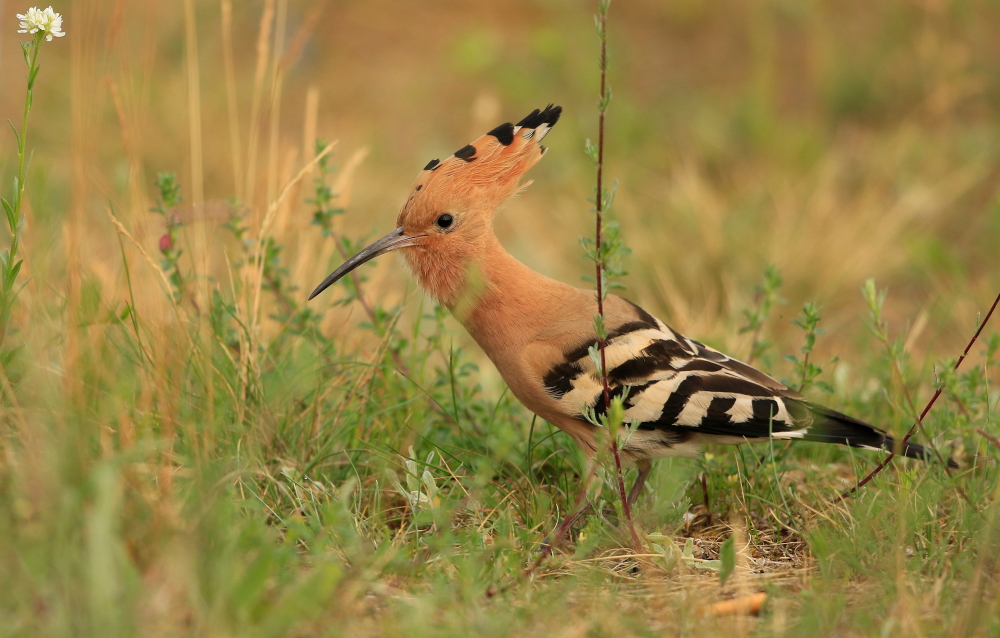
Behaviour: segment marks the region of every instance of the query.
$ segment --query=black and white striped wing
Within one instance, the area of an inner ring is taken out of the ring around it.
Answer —
[[[678,333],[640,309],[641,320],[623,325],[608,336],[605,353],[612,396],[624,395],[625,421],[636,424],[641,435],[636,441],[643,456],[671,455],[670,450],[653,450],[657,446],[678,448],[693,435],[705,435],[698,438],[727,444],[766,439],[799,439],[843,444],[877,450],[891,444],[891,439],[875,427],[810,402],[786,386],[746,364]],[[565,413],[582,417],[589,409],[599,416],[604,412],[602,386],[588,352],[589,342],[566,354],[564,362],[554,367],[543,379],[550,396],[558,400]],[[915,446],[905,451],[909,457],[924,454]]]
[[[640,428],[670,427],[693,428],[705,434],[757,438],[773,435],[780,438],[794,437],[811,423],[811,413],[796,401],[788,402],[789,389],[769,377],[715,350],[680,335],[661,322],[653,320],[626,324],[608,336],[605,352],[613,396],[627,393],[624,403],[626,420],[638,424]],[[565,362],[552,369],[543,379],[550,394],[560,402],[565,413],[583,416],[588,409],[603,412],[602,386],[588,352],[590,343],[566,354]]]

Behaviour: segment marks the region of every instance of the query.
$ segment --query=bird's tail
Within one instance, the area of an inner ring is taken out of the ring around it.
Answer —
[[[815,417],[815,421],[803,435],[802,440],[842,444],[865,449],[894,451],[897,446],[895,439],[878,428],[838,412],[817,406],[809,406]],[[922,445],[906,440],[902,450],[897,452],[906,457],[927,461],[935,460],[938,456]],[[948,467],[955,468],[959,467],[953,460],[947,459]]]

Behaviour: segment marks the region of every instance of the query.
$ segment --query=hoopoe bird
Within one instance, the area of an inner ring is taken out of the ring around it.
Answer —
[[[568,433],[591,457],[599,451],[601,429],[583,416],[589,412],[600,418],[605,412],[602,381],[588,351],[597,341],[594,325],[597,304],[595,291],[581,289],[539,274],[513,258],[502,246],[493,231],[493,218],[501,204],[528,186],[519,180],[548,150],[541,143],[561,116],[561,107],[550,105],[543,110],[536,109],[519,122],[502,124],[444,160],[432,159],[419,174],[398,216],[394,230],[346,261],[313,290],[310,300],[355,268],[387,252],[399,250],[423,289],[452,312],[495,365],[515,397],[534,413]],[[634,426],[621,447],[622,458],[637,465],[639,474],[628,499],[635,501],[656,457],[694,457],[706,443],[736,444],[793,439],[841,444],[872,450],[893,450],[893,438],[872,425],[816,404],[784,384],[746,364],[679,333],[628,300],[611,294],[605,300],[606,366],[611,396],[623,396],[624,422]],[[901,453],[910,458],[928,458],[924,447],[908,442]]]

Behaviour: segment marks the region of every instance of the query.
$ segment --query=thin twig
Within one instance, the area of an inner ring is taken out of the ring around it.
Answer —
[[[837,500],[841,500],[854,494],[869,482],[887,466],[896,455],[898,451],[904,449],[906,444],[915,433],[918,427],[922,428],[923,419],[931,409],[943,391],[942,385],[935,392],[919,416],[916,423],[912,425],[906,435],[893,449],[887,457],[853,488],[840,496]],[[963,353],[956,362],[952,370],[956,371],[965,359],[985,327],[1000,302],[1000,292],[977,330],[970,340]]]
[[[804,392],[806,384],[806,380],[808,373],[809,360],[810,352],[806,352],[803,357],[802,366],[802,374],[801,381],[799,387],[797,391],[800,393]]]
[[[941,464],[949,478],[953,477],[951,469],[946,461],[940,452],[936,447],[932,447],[929,442],[931,437],[927,433],[922,421],[923,415],[922,415],[915,424],[928,442],[924,447],[930,450]],[[911,414],[915,413],[915,406],[908,390],[904,384],[902,387],[903,393]],[[954,485],[956,489],[966,502],[974,506],[974,504],[964,489],[959,485]],[[894,366],[898,374],[902,377],[897,365],[894,361]]]
[[[981,428],[977,428],[976,432],[985,438],[996,447],[1000,451],[1000,439],[986,432]]]
[[[598,0],[599,14],[597,18],[597,26],[601,45],[600,58],[600,89],[598,142],[596,162],[596,194],[595,201],[596,223],[596,243],[594,256],[596,280],[598,313],[601,330],[597,331],[597,340],[600,353],[600,368],[602,384],[602,396],[605,415],[610,415],[611,399],[606,367],[604,327],[604,266],[602,252],[603,230],[603,166],[605,117],[608,101],[606,74],[607,68],[606,21],[610,0]],[[592,505],[585,500],[591,483],[596,476],[597,454],[588,463],[587,475],[576,498],[572,514],[564,518],[533,563],[522,572],[522,578],[530,578],[542,565],[572,526]],[[634,553],[642,553],[642,546],[634,526],[625,486],[620,453],[616,438],[612,437],[611,444],[617,473],[618,491],[630,534]],[[498,589],[490,588],[486,596],[491,597],[507,591],[514,583],[512,582]]]
[[[600,2],[599,27],[601,44],[600,65],[601,74],[600,87],[600,100],[595,203],[596,207],[596,229],[595,262],[598,314],[604,327],[604,291],[603,287],[604,267],[602,251],[603,233],[603,168],[605,125],[605,115],[608,102],[606,75],[607,68],[606,25],[608,2]],[[615,433],[612,434],[611,447],[615,463],[618,487],[622,508],[630,534],[634,551],[640,552],[642,546],[633,523],[631,510],[626,491],[619,447]],[[603,334],[598,334],[598,345],[600,350],[602,390],[604,413],[610,415],[611,400],[606,365],[606,341]]]

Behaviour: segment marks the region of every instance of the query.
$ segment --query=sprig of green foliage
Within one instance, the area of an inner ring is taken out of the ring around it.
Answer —
[[[600,45],[599,71],[600,77],[598,140],[596,145],[588,139],[584,149],[594,165],[596,176],[592,211],[595,215],[595,238],[580,238],[585,254],[594,264],[597,301],[597,312],[594,318],[594,329],[598,341],[592,355],[603,386],[603,411],[615,467],[621,514],[624,519],[635,551],[642,552],[642,545],[635,528],[627,496],[619,447],[619,431],[622,425],[624,396],[618,398],[617,402],[610,397],[605,352],[607,334],[604,310],[604,302],[612,285],[611,278],[626,275],[621,260],[629,252],[621,237],[619,225],[610,219],[609,214],[617,187],[617,183],[610,189],[604,188],[603,181],[606,113],[611,101],[612,93],[607,81],[608,60],[607,51],[607,18],[610,0],[598,0],[598,13],[594,19]]]
[[[740,328],[740,334],[753,332],[750,352],[746,363],[751,364],[757,359],[763,357],[772,344],[761,338],[762,329],[768,318],[774,305],[787,303],[779,294],[783,284],[783,280],[780,272],[774,264],[769,264],[765,269],[762,283],[755,286],[755,292],[756,306],[752,309],[744,309],[743,313],[747,321],[746,325]]]
[[[13,308],[21,288],[18,284],[18,277],[23,261],[18,256],[25,219],[22,209],[27,175],[31,160],[30,156],[26,157],[26,148],[28,129],[28,120],[33,101],[35,85],[40,68],[38,61],[39,51],[48,34],[44,31],[38,30],[32,36],[30,41],[20,43],[23,59],[27,69],[26,93],[20,133],[8,119],[17,143],[18,169],[13,184],[13,195],[11,201],[0,196],[0,201],[11,237],[10,246],[0,251],[0,358],[6,366],[14,355],[15,350],[5,348],[6,339],[10,331],[10,321]]]
[[[162,267],[174,289],[173,293],[175,299],[179,304],[183,299],[187,283],[185,277],[180,268],[180,259],[183,252],[179,246],[180,234],[185,225],[179,215],[177,208],[183,200],[181,193],[181,187],[175,172],[159,172],[156,177],[155,186],[158,192],[158,200],[156,205],[149,210],[163,216],[165,221],[165,233],[161,237],[158,244],[160,252],[163,256]]]
[[[922,412],[918,413],[906,383],[905,368],[908,357],[904,342],[900,339],[890,340],[888,323],[883,318],[883,308],[887,295],[887,290],[877,290],[874,279],[869,278],[862,287],[862,292],[869,309],[868,327],[881,343],[888,359],[893,380],[897,382],[903,399],[899,408],[913,423],[903,437],[897,441],[891,453],[849,491],[843,494],[841,498],[856,492],[877,476],[904,447],[911,437],[919,430],[925,439],[925,446],[937,459],[950,478],[952,473],[944,458],[931,441],[923,421],[944,389],[939,387],[925,407]],[[982,331],[985,324],[980,325],[963,354],[955,363],[952,370],[957,370]],[[971,497],[961,485],[953,483],[955,489],[967,503],[972,504]],[[996,302],[990,312],[996,308]],[[1000,303],[1000,295],[996,300]]]
[[[815,346],[817,336],[826,333],[825,329],[818,327],[821,320],[820,312],[821,307],[811,301],[803,305],[799,316],[790,322],[804,331],[804,343],[799,350],[803,356],[800,360],[796,354],[788,354],[783,358],[793,364],[794,368],[793,376],[799,378],[798,391],[803,392],[809,387],[814,385],[828,394],[832,394],[834,390],[830,384],[817,378],[823,373],[824,368],[809,360]],[[840,358],[834,357],[826,365],[836,363]]]

